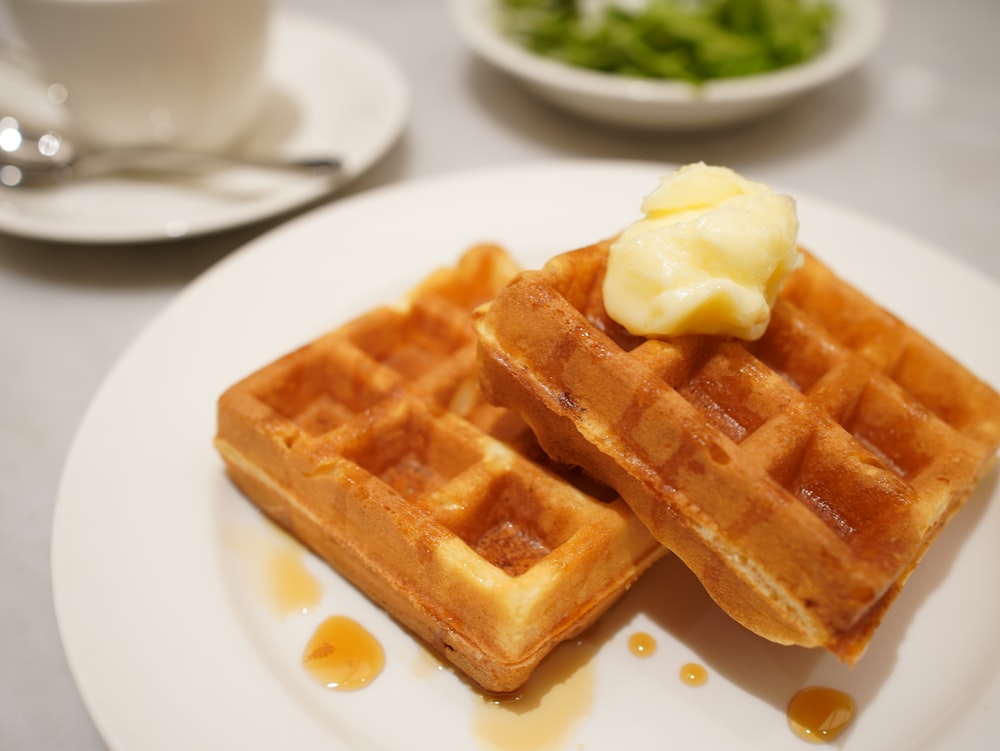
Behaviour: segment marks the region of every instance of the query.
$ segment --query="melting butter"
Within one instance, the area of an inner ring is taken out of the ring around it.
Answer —
[[[690,334],[728,335],[751,341],[762,336],[770,320],[770,310],[784,280],[802,262],[797,247],[798,220],[794,200],[727,168],[696,163],[682,167],[667,177],[642,201],[643,218],[624,230],[611,247],[603,290],[607,314],[635,335],[651,337]]]

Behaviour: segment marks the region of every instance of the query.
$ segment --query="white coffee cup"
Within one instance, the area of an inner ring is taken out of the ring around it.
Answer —
[[[248,127],[262,101],[270,0],[7,0],[17,42],[26,52],[26,63],[65,110],[65,120],[75,137],[90,146],[108,147],[158,144],[205,150],[224,149]]]

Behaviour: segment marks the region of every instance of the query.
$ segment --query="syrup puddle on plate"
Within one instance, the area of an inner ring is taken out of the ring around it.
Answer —
[[[824,687],[808,687],[797,692],[789,702],[787,710],[788,723],[793,733],[798,737],[810,742],[819,744],[833,742],[845,730],[852,720],[856,711],[856,706],[852,697],[838,690]]]
[[[708,679],[708,672],[701,664],[689,662],[683,665],[680,670],[680,679],[687,685],[694,687],[704,686]]]
[[[645,658],[651,657],[656,652],[657,644],[655,638],[646,632],[635,632],[628,637],[628,647],[630,652],[636,657]]]
[[[484,696],[474,709],[473,730],[475,738],[482,748],[492,751],[556,751],[566,748],[580,721],[589,714],[594,704],[596,681],[593,657],[598,647],[583,639],[560,644],[539,666],[517,697],[503,698]]]
[[[318,608],[324,594],[322,586],[305,564],[309,553],[299,542],[271,522],[263,529],[246,526],[229,526],[225,532],[225,545],[237,555],[251,590],[264,601],[275,616],[283,618],[295,613],[304,614]],[[335,615],[327,618],[318,625],[306,645],[301,663],[309,676],[325,687],[342,691],[353,691],[370,684],[383,670],[385,659],[383,647],[365,628],[351,618]]]
[[[417,678],[423,680],[429,679],[434,675],[448,669],[445,663],[428,647],[422,643],[418,643],[418,649],[413,659],[410,664],[412,674]]]
[[[263,529],[246,526],[226,527],[224,540],[227,547],[237,555],[251,590],[266,603],[270,610],[278,617],[284,617],[294,613],[305,613],[318,606],[323,596],[321,582],[307,569],[306,560],[307,553],[300,543],[276,526]]]
[[[491,751],[555,751],[566,748],[575,730],[594,705],[596,683],[593,658],[599,647],[584,638],[562,644],[543,661],[522,691],[515,698],[482,696],[474,710],[473,733],[481,748]],[[276,618],[315,610],[324,596],[321,584],[305,565],[308,553],[301,544],[274,524],[265,529],[247,526],[231,526],[224,531],[225,544],[238,558],[251,591],[263,600]],[[386,661],[382,644],[362,626],[347,616],[335,615],[322,620],[305,646],[302,658],[303,669],[322,686],[342,691],[354,691],[370,685],[381,672]],[[790,700],[786,712],[789,728],[797,737],[814,744],[831,743],[852,723],[857,708],[852,697],[838,690],[811,686],[796,693]],[[641,631],[630,634],[626,644],[631,655],[641,659],[652,657],[657,651],[656,637]],[[693,661],[680,667],[680,679],[689,686],[702,686],[708,681],[708,670]],[[446,667],[436,656],[422,648],[421,673],[426,676]]]
[[[312,678],[327,688],[343,691],[354,691],[369,685],[381,672],[385,663],[385,655],[381,643],[361,625],[347,616],[330,616],[320,623],[307,644],[302,659],[303,666]]]

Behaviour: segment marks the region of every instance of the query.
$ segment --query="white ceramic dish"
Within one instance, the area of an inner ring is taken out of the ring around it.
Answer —
[[[397,140],[409,114],[409,92],[401,72],[387,55],[356,32],[286,11],[276,11],[265,69],[269,84],[263,113],[240,150],[257,155],[339,154],[345,168],[339,187],[366,171]],[[269,173],[233,167],[204,178],[165,178],[156,180],[111,176],[54,188],[34,189],[0,188],[0,232],[39,239],[78,243],[129,243],[194,236],[264,220],[321,198],[335,188],[325,179],[290,173]]]
[[[58,622],[70,667],[97,726],[113,751],[402,749],[539,750],[697,748],[703,751],[801,751],[805,746],[786,728],[785,704],[795,690],[812,683],[851,692],[860,709],[844,743],[851,751],[979,749],[993,744],[1000,693],[1000,600],[989,595],[993,573],[1000,570],[1000,494],[995,471],[936,543],[894,606],[863,661],[851,671],[824,654],[772,645],[739,628],[709,602],[691,576],[673,558],[656,565],[581,644],[560,649],[549,664],[566,677],[566,660],[580,665],[563,684],[542,672],[541,686],[552,686],[536,709],[521,713],[488,705],[449,670],[436,669],[413,639],[323,564],[303,554],[303,565],[319,580],[324,597],[316,607],[278,616],[252,572],[274,550],[292,545],[266,523],[228,482],[212,446],[216,398],[230,383],[322,332],[400,293],[476,241],[499,240],[528,265],[614,232],[638,216],[638,202],[668,167],[635,163],[575,161],[498,169],[399,185],[355,196],[294,220],[229,256],[186,289],[132,345],[99,389],[74,441],[60,486],[52,539],[53,590]],[[982,345],[980,321],[1000,319],[1000,288],[900,231],[798,193],[803,241],[836,268],[946,346],[989,382],[1000,386],[1000,351]],[[299,659],[312,628],[333,613],[354,617],[384,645],[387,667],[371,686],[355,693],[334,693],[311,682]],[[659,649],[647,660],[631,655],[626,639],[639,630],[654,636]],[[708,668],[708,684],[692,689],[678,678],[679,667],[691,660]]]
[[[576,68],[527,51],[501,34],[497,21],[496,0],[451,0],[453,22],[459,33],[473,51],[514,78],[539,97],[568,112],[604,123],[646,130],[688,130],[738,124],[770,113],[803,93],[830,82],[856,68],[872,52],[881,37],[887,15],[881,0],[835,0],[840,19],[827,50],[808,62],[771,73],[737,79],[719,80],[697,87],[681,82],[644,80]]]

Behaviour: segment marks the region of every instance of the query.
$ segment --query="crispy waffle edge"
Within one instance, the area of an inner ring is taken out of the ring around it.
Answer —
[[[931,542],[975,488],[1000,445],[1000,396],[929,341],[833,274],[813,256],[785,284],[766,337],[749,345],[719,338],[691,337],[660,341],[634,338],[606,316],[600,291],[610,240],[553,258],[543,269],[523,273],[476,315],[480,380],[488,400],[521,413],[553,460],[578,466],[619,493],[658,539],[688,565],[723,609],[747,628],[774,642],[826,648],[851,665],[863,654],[882,617]]]
[[[251,501],[480,688],[494,694],[518,690],[553,647],[590,627],[665,551],[621,500],[596,500],[546,461],[540,466],[526,445],[544,460],[527,427],[511,413],[487,405],[478,390],[470,312],[504,285],[516,270],[510,258],[497,246],[479,246],[468,251],[455,266],[433,273],[399,304],[375,309],[267,365],[230,387],[219,399],[215,445],[235,486]],[[518,530],[531,540],[526,559]],[[391,344],[390,328],[401,327],[397,344]]]

